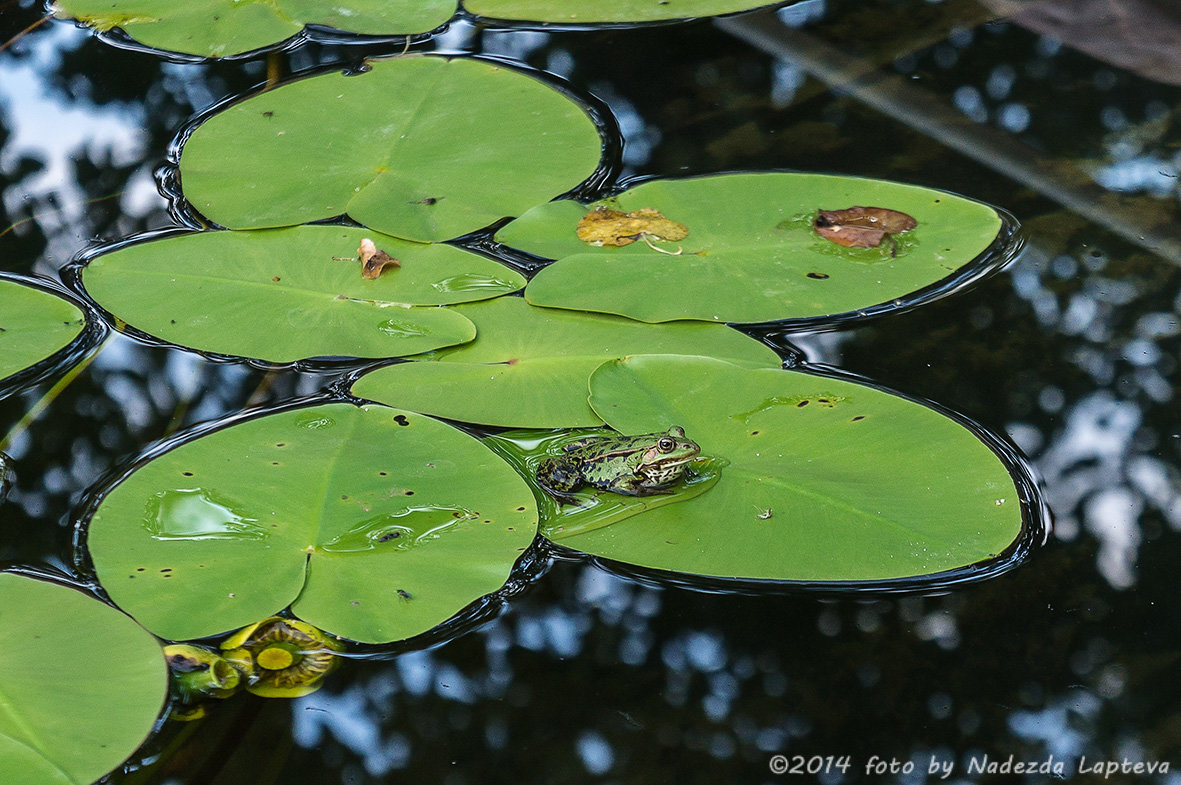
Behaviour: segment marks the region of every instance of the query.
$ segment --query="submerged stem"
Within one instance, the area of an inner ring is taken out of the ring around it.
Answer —
[[[86,370],[105,345],[105,341],[100,346],[81,360],[57,381],[21,418],[0,440],[0,452],[5,451],[15,440],[19,438],[44,411],[80,374]]]

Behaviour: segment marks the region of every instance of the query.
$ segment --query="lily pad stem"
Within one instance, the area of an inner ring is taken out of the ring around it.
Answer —
[[[98,348],[80,361],[58,380],[21,418],[0,441],[0,452],[6,451],[14,441],[16,441],[45,410],[81,373],[85,371],[106,344],[105,340]]]

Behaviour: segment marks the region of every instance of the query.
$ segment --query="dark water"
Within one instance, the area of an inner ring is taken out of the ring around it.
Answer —
[[[1175,586],[1181,563],[1181,433],[1175,401],[1180,343],[1181,89],[1142,77],[960,0],[807,0],[765,24],[747,19],[599,32],[497,32],[462,23],[420,49],[497,54],[555,73],[610,105],[625,135],[622,166],[627,173],[671,175],[742,169],[788,168],[880,177],[939,187],[1004,206],[1025,225],[1026,248],[1010,269],[943,301],[855,328],[798,338],[809,360],[833,364],[962,413],[1019,444],[1043,477],[1056,524],[1048,542],[1024,566],[991,580],[927,596],[742,596],[646,586],[584,563],[557,558],[494,619],[433,648],[348,664],[317,694],[290,702],[237,696],[200,723],[171,726],[141,750],[139,769],[113,776],[117,783],[572,783],[937,781],[930,759],[955,767],[947,781],[1041,782],[1054,775],[980,774],[968,766],[1017,760],[1062,766],[1062,778],[1078,778],[1079,760],[1181,764],[1181,600]],[[90,244],[174,224],[153,177],[176,131],[194,114],[267,78],[266,58],[217,65],[177,64],[110,46],[65,22],[41,25],[0,54],[0,231],[0,271],[56,281],[62,267]],[[243,408],[318,393],[332,375],[267,372],[143,345],[116,334],[90,364],[10,446],[18,477],[0,516],[0,566],[72,573],[72,527],[89,488],[162,437]],[[284,75],[398,50],[306,44],[272,59],[272,71]],[[818,776],[771,773],[774,754],[847,758],[847,772]],[[52,384],[53,378],[0,401],[0,433],[6,433]],[[43,14],[39,4],[9,0],[0,6],[0,36],[5,41]],[[878,760],[915,763],[911,774],[866,774]],[[1107,781],[1181,783],[1169,774],[1116,774]],[[1121,28],[1113,23],[1104,35],[1119,49]]]

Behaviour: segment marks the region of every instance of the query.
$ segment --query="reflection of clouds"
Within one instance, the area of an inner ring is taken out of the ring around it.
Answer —
[[[1141,424],[1141,411],[1134,403],[1117,400],[1107,392],[1098,392],[1077,403],[1069,412],[1063,431],[1036,460],[1048,485],[1047,501],[1056,513],[1055,532],[1061,540],[1074,540],[1082,524],[1101,543],[1096,566],[1112,587],[1127,588],[1134,584],[1134,566],[1141,541],[1139,518],[1143,510],[1144,490],[1150,488],[1155,499],[1163,495],[1159,480],[1167,471],[1157,460],[1141,455],[1136,458],[1137,472],[1127,470],[1134,454],[1134,437]],[[1148,481],[1148,488],[1141,490],[1140,483]]]
[[[1172,162],[1164,160],[1154,155],[1143,155],[1109,164],[1096,170],[1093,175],[1096,182],[1108,190],[1120,192],[1137,192],[1146,191],[1157,196],[1164,196],[1173,192],[1178,181],[1178,173]]]
[[[400,733],[383,730],[381,720],[397,688],[389,678],[376,678],[338,694],[321,691],[296,699],[292,704],[293,716],[292,735],[297,745],[309,749],[320,747],[329,735],[362,760],[365,770],[372,776],[380,776],[405,767],[410,760],[412,749],[411,741]]]
[[[576,742],[576,749],[580,759],[588,772],[594,775],[602,775],[611,769],[614,764],[614,753],[610,744],[600,733],[593,731],[584,731],[578,738]]]
[[[1067,771],[1076,768],[1075,763],[1080,756],[1089,753],[1087,748],[1094,733],[1095,722],[1102,707],[1102,701],[1089,691],[1078,689],[1051,700],[1045,708],[1037,711],[1016,711],[1009,715],[1009,725],[1012,732],[1024,739],[1042,744],[1046,754],[1067,763]]]
[[[76,249],[78,226],[87,226],[86,194],[77,181],[74,158],[88,158],[106,166],[127,167],[142,159],[148,140],[144,129],[145,115],[141,106],[113,104],[101,107],[82,100],[64,101],[47,82],[60,67],[63,54],[75,51],[87,41],[91,33],[67,24],[59,24],[21,40],[28,57],[0,61],[0,104],[5,110],[4,124],[11,134],[0,153],[0,168],[9,173],[14,172],[23,158],[39,161],[42,167],[2,194],[6,210],[15,216],[28,208],[24,203],[35,198],[39,222],[52,240],[61,232],[71,237],[70,245],[59,247],[51,243],[50,254],[60,260],[69,258]],[[142,167],[131,178],[120,198],[120,210],[139,217],[162,204],[149,167]]]
[[[1047,484],[1047,501],[1055,514],[1054,532],[1060,540],[1072,541],[1084,530],[1100,543],[1095,567],[1113,588],[1130,588],[1136,582],[1135,567],[1144,538],[1140,522],[1146,514],[1161,514],[1175,527],[1181,527],[1181,485],[1175,465],[1152,453],[1162,446],[1149,418],[1157,414],[1153,407],[1170,405],[1174,396],[1173,378],[1177,368],[1175,340],[1180,330],[1177,312],[1152,307],[1159,294],[1134,275],[1118,277],[1107,271],[1108,256],[1095,246],[1082,255],[1048,254],[1033,246],[1011,276],[1016,293],[1029,302],[1039,323],[1066,339],[1064,358],[1089,378],[1093,389],[1072,400],[1065,389],[1047,384],[1038,395],[1038,404],[1046,414],[1065,420],[1059,432],[1048,435],[1033,425],[1010,424],[1010,435],[1035,462]],[[1128,314],[1141,313],[1133,322]]]

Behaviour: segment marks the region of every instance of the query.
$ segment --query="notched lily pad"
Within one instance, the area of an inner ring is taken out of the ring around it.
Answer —
[[[206,119],[185,142],[179,162],[185,198],[206,217],[227,228],[246,229],[295,225],[345,214],[376,231],[416,241],[442,241],[475,231],[574,188],[597,170],[603,142],[586,109],[552,86],[507,67],[473,59],[409,56],[371,63],[368,72],[346,76],[337,72],[300,79],[247,98]]]
[[[382,248],[397,254],[399,268],[367,281],[360,271],[356,254],[362,240],[376,236],[366,230],[334,226],[303,226],[290,229],[186,234],[125,246],[92,259],[82,273],[83,288],[99,305],[134,328],[161,340],[202,351],[285,363],[313,357],[390,357],[414,354],[471,340],[476,328],[458,312],[433,306],[494,297],[521,288],[525,278],[502,264],[452,246],[417,244],[390,237],[379,238]]]
[[[100,582],[115,602],[156,634],[173,640],[206,637],[270,616],[289,606],[298,617],[330,633],[363,642],[389,642],[427,632],[478,599],[501,588],[536,533],[537,509],[529,488],[506,463],[472,437],[425,415],[382,407],[337,403],[280,412],[241,422],[184,443],[145,462],[106,493],[90,521],[86,542]]]
[[[0,781],[10,785],[86,785],[103,777],[136,750],[149,734],[163,706],[167,691],[167,668],[158,643],[150,634],[114,608],[71,588],[15,574],[0,574],[0,731]]]
[[[637,566],[721,578],[805,581],[879,581],[926,576],[984,562],[1006,551],[1020,535],[1024,526],[1023,490],[1016,485],[1014,472],[990,445],[957,421],[918,403],[849,380],[782,370],[744,369],[709,358],[637,356],[604,364],[591,376],[591,405],[614,430],[643,434],[677,421],[700,445],[702,453],[727,462],[711,489],[681,503],[643,511],[609,525],[572,533],[543,525],[543,531],[565,546]]]
[[[724,322],[760,322],[790,320],[805,325],[825,324],[904,308],[954,291],[1006,261],[1014,243],[998,212],[989,206],[940,191],[896,183],[848,177],[789,173],[748,173],[670,180],[648,180],[600,204],[618,212],[647,208],[671,217],[690,230],[672,257],[658,244],[633,243],[619,247],[590,247],[569,229],[596,206],[563,200],[540,205],[503,227],[496,236],[501,243],[556,261],[539,272],[526,287],[526,300],[539,306],[611,313],[652,323],[687,319]],[[843,248],[818,235],[813,225],[817,205],[884,204],[917,220],[917,227],[898,235],[897,248]]]
[[[652,240],[678,241],[688,237],[689,231],[685,226],[667,218],[656,209],[644,208],[627,213],[604,206],[600,206],[589,212],[579,221],[576,230],[579,239],[591,246],[603,246],[618,247],[628,245],[638,240]]]
[[[456,0],[343,0],[327,3],[304,0],[82,0],[55,0],[54,11],[60,17],[73,17],[99,30],[119,28],[141,43],[157,49],[205,57],[228,57],[276,44],[301,32],[307,24],[366,35],[408,35],[428,32],[445,24],[456,12]]]
[[[600,425],[602,421],[587,405],[587,382],[593,370],[606,360],[636,353],[694,354],[720,357],[753,367],[779,367],[780,359],[768,346],[725,326],[688,323],[652,326],[614,317],[532,307],[519,297],[506,297],[454,308],[477,325],[477,338],[471,344],[373,371],[360,378],[351,390],[358,396],[451,419],[505,427],[550,428]]]
[[[814,227],[820,236],[841,246],[857,248],[876,248],[886,239],[890,240],[892,254],[896,255],[897,249],[892,236],[913,229],[918,225],[912,216],[898,211],[877,207],[855,206],[839,210],[819,210],[814,221]]]

